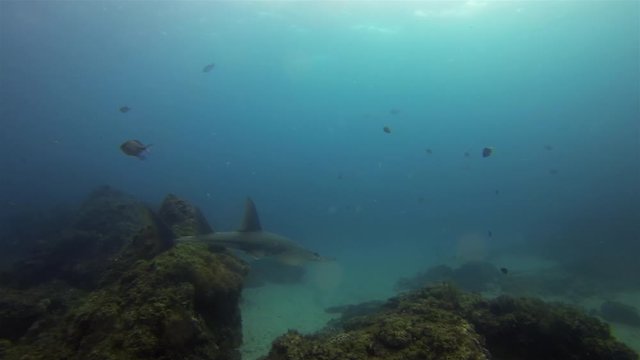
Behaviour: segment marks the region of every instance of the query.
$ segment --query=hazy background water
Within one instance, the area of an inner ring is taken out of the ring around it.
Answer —
[[[555,256],[587,257],[606,252],[613,258],[638,251],[640,208],[639,84],[640,80],[639,2],[635,1],[399,2],[158,2],[1,1],[0,6],[0,206],[1,215],[64,203],[76,203],[97,185],[108,184],[155,204],[171,191],[198,204],[217,229],[233,229],[239,221],[244,196],[251,195],[256,200],[264,227],[288,235],[325,254],[391,257],[401,266],[404,256],[449,258],[468,251],[481,258],[501,250],[525,247]],[[154,144],[147,161],[124,156],[118,147],[127,138]],[[493,156],[483,159],[480,152],[485,145],[496,148]],[[215,62],[214,71],[203,73],[203,65]],[[124,115],[117,110],[125,104],[133,109]]]

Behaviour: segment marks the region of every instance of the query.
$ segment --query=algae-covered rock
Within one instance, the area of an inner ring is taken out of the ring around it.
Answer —
[[[185,200],[180,198],[173,194],[169,194],[165,198],[159,210],[159,216],[170,229],[175,237],[187,236],[191,235],[211,233],[213,231],[199,209]]]
[[[78,287],[87,288],[95,288],[107,269],[115,262],[125,259],[150,258],[170,247],[172,243],[171,235],[150,209],[132,197],[109,187],[105,186],[93,191],[77,212],[70,226],[58,236],[38,245],[32,252],[31,256],[16,263],[9,276],[4,276],[13,287],[25,287],[45,282],[54,279],[62,279]]]
[[[3,276],[5,288],[0,288],[0,358],[10,360],[40,360],[193,359],[238,359],[238,347],[241,341],[241,324],[238,304],[243,281],[247,271],[246,264],[226,252],[214,252],[206,244],[194,241],[173,246],[173,234],[154,212],[134,198],[108,187],[103,187],[93,192],[76,214],[68,227],[57,236],[38,244],[32,255],[20,262]]]
[[[486,339],[487,347],[496,358],[531,360],[538,359],[604,359],[631,360],[638,359],[638,355],[625,345],[614,339],[607,324],[572,307],[561,304],[549,304],[537,299],[529,298],[512,298],[505,295],[489,301],[479,299],[466,309],[466,317]]]
[[[69,288],[66,284],[58,282],[52,282],[43,285],[27,289],[16,289],[4,287],[0,288],[0,338],[5,340],[0,346],[0,353],[7,352],[13,342],[20,341],[35,336],[44,328],[60,320],[67,310],[74,306],[83,293]]]
[[[293,330],[275,340],[269,355],[264,359],[273,360],[299,360],[306,359],[327,360],[350,359],[422,359],[426,360],[433,359],[489,359],[488,355],[482,344],[482,337],[475,332],[472,325],[461,316],[450,309],[450,305],[435,297],[426,295],[414,298],[402,297],[391,299],[376,312],[365,316],[357,316],[344,320],[338,330],[327,330],[315,335],[303,336]]]
[[[208,251],[205,244],[190,242],[180,244],[150,260],[140,260],[111,285],[92,292],[81,301],[57,323],[49,323],[38,332],[37,336],[21,339],[6,351],[6,359],[219,359],[238,359],[237,349],[241,341],[240,316],[238,302],[246,269],[245,264],[227,254],[215,254]]]
[[[520,360],[547,359],[591,359],[638,360],[638,355],[612,337],[606,324],[577,310],[564,305],[548,304],[534,299],[501,297],[488,301],[478,295],[464,293],[448,285],[418,290],[389,300],[376,311],[367,315],[344,318],[318,334],[303,336],[293,330],[275,340],[266,360],[395,359],[516,359]]]

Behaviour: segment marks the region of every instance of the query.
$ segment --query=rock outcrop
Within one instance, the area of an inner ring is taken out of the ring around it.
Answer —
[[[7,360],[162,359],[239,359],[238,348],[241,342],[241,324],[238,304],[244,279],[248,270],[246,264],[229,253],[196,241],[174,245],[172,240],[176,237],[172,230],[180,230],[179,235],[194,235],[209,225],[194,207],[174,196],[164,203],[161,217],[155,214],[151,209],[127,195],[106,186],[94,192],[75,215],[72,225],[60,235],[41,242],[30,257],[21,261],[2,277],[4,283],[0,290],[0,357]],[[177,212],[181,217],[171,217],[166,214]]]
[[[477,295],[464,293],[449,285],[443,285],[412,292],[389,300],[383,304],[368,304],[359,312],[354,306],[344,307],[348,310],[339,321],[332,322],[329,327],[316,334],[306,336],[292,330],[274,341],[271,351],[263,360],[316,360],[361,359],[426,360],[447,359],[451,360],[510,359],[530,360],[539,359],[601,359],[638,360],[638,355],[612,337],[606,324],[575,309],[563,305],[547,304],[536,299],[501,297],[488,301]]]

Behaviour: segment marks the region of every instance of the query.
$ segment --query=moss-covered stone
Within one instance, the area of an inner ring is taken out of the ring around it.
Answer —
[[[529,298],[512,298],[505,295],[489,301],[479,299],[466,309],[466,317],[486,339],[487,346],[497,358],[516,359],[595,359],[638,359],[638,355],[626,346],[613,338],[608,325],[594,317],[588,316],[578,309],[562,304],[549,304],[537,299]]]
[[[314,359],[320,360],[357,359],[447,359],[451,360],[462,359],[488,359],[487,353],[482,344],[482,339],[474,330],[472,325],[437,298],[429,296],[411,298],[403,297],[391,299],[375,313],[365,316],[355,316],[343,321],[339,330],[326,330],[319,334],[305,337],[296,332],[291,331],[276,340],[269,354],[265,359],[274,360],[291,360]]]
[[[75,286],[89,289],[97,287],[107,269],[113,265],[114,261],[133,260],[140,258],[150,258],[172,246],[172,236],[163,224],[148,207],[130,196],[109,187],[105,186],[93,191],[75,215],[71,226],[59,234],[52,234],[51,238],[46,238],[33,249],[30,256],[16,263],[9,275],[2,276],[12,287],[28,287],[55,279],[61,279]]]
[[[247,271],[246,264],[224,251],[212,252],[208,245],[197,241],[187,242],[173,246],[173,235],[160,219],[148,207],[128,196],[105,186],[94,192],[83,205],[64,236],[54,238],[38,247],[34,256],[24,260],[5,276],[10,287],[0,288],[0,358],[10,360],[36,360],[195,359],[238,359],[237,349],[241,341],[241,324],[238,304],[243,281]]]
[[[611,336],[608,326],[598,320],[570,307],[556,304],[548,304],[536,299],[500,297],[493,300],[485,300],[478,295],[463,293],[448,284],[437,287],[419,290],[389,300],[376,311],[365,316],[349,316],[316,334],[307,336],[291,331],[277,339],[265,360],[399,359],[516,359],[520,360],[547,359],[594,359],[638,360],[638,355]]]
[[[52,321],[63,314],[76,303],[77,299],[83,295],[82,291],[71,289],[64,283],[56,282],[46,284],[28,289],[17,289],[4,287],[0,288],[0,339],[15,341],[36,332],[44,326],[47,321]]]
[[[165,198],[159,210],[159,216],[170,228],[173,234],[177,237],[210,233],[213,231],[199,209],[185,200],[180,198],[173,194],[169,194]]]
[[[238,301],[246,268],[244,264],[227,254],[212,254],[204,243],[190,242],[183,243],[151,260],[140,260],[116,282],[107,287],[92,292],[87,296],[58,323],[42,329],[37,336],[27,339],[21,339],[6,351],[6,359],[230,359],[239,358],[235,350],[241,342],[240,319]]]

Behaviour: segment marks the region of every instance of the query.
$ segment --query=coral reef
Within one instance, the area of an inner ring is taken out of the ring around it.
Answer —
[[[478,295],[464,293],[449,285],[445,285],[411,292],[389,300],[371,313],[343,318],[317,334],[304,336],[294,331],[290,331],[274,341],[271,351],[263,360],[402,359],[517,359],[521,360],[546,359],[599,359],[638,360],[638,355],[611,336],[607,325],[574,309],[563,305],[549,304],[534,299],[502,297],[486,301]]]
[[[197,241],[172,245],[171,223],[166,225],[149,208],[120,192],[105,187],[94,192],[76,215],[67,236],[53,239],[28,260],[22,261],[3,277],[6,281],[0,290],[0,357],[8,360],[89,359],[93,360],[130,359],[239,359],[237,348],[241,342],[241,324],[238,304],[244,277],[248,270],[245,263],[225,251],[211,251],[208,245]],[[179,220],[202,227],[209,226],[193,212]]]

